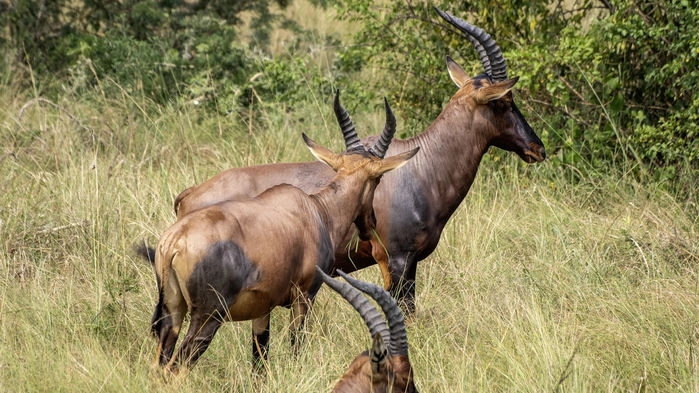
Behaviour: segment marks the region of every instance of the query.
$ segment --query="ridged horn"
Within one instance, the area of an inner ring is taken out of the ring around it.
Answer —
[[[345,142],[346,150],[354,149],[362,146],[359,139],[354,125],[346,109],[341,105],[339,97],[340,95],[340,91],[338,88],[334,100],[334,112],[343,134]]]
[[[363,296],[361,292],[347,283],[336,280],[330,277],[326,274],[316,265],[316,272],[326,284],[348,301],[361,316],[369,330],[372,337],[378,332],[385,343],[390,343],[391,333],[383,317],[367,298]]]
[[[372,297],[379,305],[385,314],[390,332],[390,340],[388,344],[391,355],[408,355],[408,347],[406,327],[403,314],[392,296],[382,288],[370,283],[365,282],[355,279],[341,271],[337,269],[337,273],[347,281],[354,287]]]
[[[396,119],[391,109],[387,99],[384,97],[386,115],[386,119],[385,126],[379,138],[374,145],[374,146],[369,149],[370,153],[379,158],[383,159],[385,155],[389,145],[396,131]]]
[[[461,31],[465,36],[476,48],[486,73],[490,74],[494,81],[502,81],[507,79],[507,69],[505,60],[501,50],[492,37],[482,29],[467,22],[446,12],[441,10],[435,6],[435,11],[446,21]]]

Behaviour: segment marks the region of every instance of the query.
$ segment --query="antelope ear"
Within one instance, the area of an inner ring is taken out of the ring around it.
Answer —
[[[336,171],[339,166],[341,162],[340,156],[334,153],[328,149],[318,144],[310,138],[304,133],[302,133],[302,136],[311,153],[319,160],[326,163]]]
[[[377,162],[378,167],[373,169],[372,171],[374,175],[379,176],[389,171],[399,168],[407,163],[407,161],[415,155],[419,150],[420,146],[408,151],[389,157]]]
[[[470,79],[466,73],[459,64],[458,64],[450,57],[448,55],[446,59],[447,63],[447,67],[449,75],[453,82],[460,88],[466,84]]]
[[[482,87],[474,92],[474,97],[475,101],[479,104],[484,104],[490,101],[498,99],[504,96],[513,88],[517,81],[518,81],[519,77],[514,78],[494,83],[490,85]]]
[[[386,372],[387,368],[387,360],[388,350],[379,333],[376,333],[373,337],[372,347],[369,354],[372,373],[372,380],[380,379],[385,377]]]

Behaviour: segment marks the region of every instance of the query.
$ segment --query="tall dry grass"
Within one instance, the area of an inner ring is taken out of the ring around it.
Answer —
[[[358,315],[329,291],[322,289],[308,327],[308,339],[299,357],[290,354],[287,310],[274,310],[269,370],[265,380],[250,378],[250,323],[226,323],[201,361],[186,377],[166,381],[150,367],[156,344],[149,334],[150,317],[156,299],[154,278],[149,265],[135,256],[131,247],[144,239],[152,243],[173,220],[172,201],[177,192],[227,167],[265,162],[311,160],[298,135],[303,131],[339,150],[341,143],[330,110],[330,97],[321,105],[309,105],[300,123],[297,114],[267,113],[258,123],[245,125],[218,118],[224,133],[199,125],[193,108],[140,109],[131,97],[86,101],[48,102],[6,91],[2,93],[0,197],[0,390],[13,392],[36,391],[327,391],[355,355],[368,347],[370,340]],[[430,392],[545,391],[663,391],[697,392],[697,275],[698,245],[697,220],[683,209],[684,203],[654,188],[614,174],[567,185],[547,164],[525,166],[515,156],[500,153],[487,155],[474,187],[444,232],[440,246],[432,256],[419,264],[417,313],[409,326],[411,352],[419,389]],[[354,115],[360,134],[381,129],[382,113]],[[379,283],[376,267],[357,273],[360,278]]]
[[[156,345],[148,330],[157,295],[151,267],[133,253],[133,245],[145,240],[151,243],[173,222],[172,201],[181,190],[229,167],[269,162],[312,160],[299,138],[302,131],[338,152],[343,146],[330,108],[331,97],[318,97],[288,113],[269,109],[252,116],[211,117],[192,105],[155,106],[132,92],[109,98],[102,94],[51,101],[15,87],[7,80],[0,88],[0,351],[0,392],[57,392],[216,391],[231,392],[328,391],[356,354],[369,347],[370,337],[356,313],[329,290],[321,289],[307,328],[307,338],[300,356],[289,352],[288,310],[273,311],[270,361],[265,379],[251,377],[250,324],[225,323],[199,363],[187,375],[167,380],[152,365]],[[409,323],[410,352],[419,389],[424,392],[699,392],[697,341],[699,337],[699,223],[688,207],[697,201],[680,201],[654,185],[640,184],[613,169],[608,174],[565,176],[572,168],[554,168],[548,163],[528,167],[512,154],[495,152],[486,156],[470,194],[447,226],[435,254],[418,264],[417,313]],[[383,113],[352,113],[360,135],[379,132],[383,125]],[[359,278],[380,283],[376,267],[356,273]],[[342,97],[351,108],[352,97]]]

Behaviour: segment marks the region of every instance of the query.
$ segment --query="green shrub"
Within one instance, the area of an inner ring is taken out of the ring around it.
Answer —
[[[553,164],[570,165],[586,172],[616,168],[643,177],[649,174],[656,179],[678,180],[678,176],[696,173],[699,154],[697,135],[699,67],[699,12],[686,1],[624,0],[615,3],[586,1],[559,2],[495,1],[475,0],[458,4],[436,4],[441,8],[482,28],[495,38],[508,60],[509,75],[521,77],[515,92],[523,111],[544,141]],[[380,69],[385,77],[375,80],[374,89],[385,89],[393,93],[404,116],[412,119],[415,133],[425,128],[437,115],[453,91],[444,66],[444,56],[451,55],[472,74],[482,73],[482,67],[472,46],[438,17],[428,1],[376,3],[368,0],[339,1],[340,16],[362,25],[354,41],[368,67]],[[345,67],[355,69],[360,62],[351,53]]]
[[[239,43],[235,27],[241,22],[240,15],[243,11],[250,11],[254,14],[253,29],[257,44],[265,45],[265,39],[277,18],[268,8],[273,1],[208,1],[190,2],[171,0],[132,2],[103,2],[87,1],[75,4],[67,0],[44,2],[18,0],[14,7],[4,13],[0,21],[5,26],[2,43],[5,50],[16,53],[15,60],[18,65],[28,66],[35,78],[27,81],[38,84],[40,94],[52,96],[62,94],[65,88],[78,92],[93,88],[105,89],[100,80],[108,80],[129,92],[142,92],[145,96],[162,104],[180,100],[198,100],[217,108],[210,97],[217,95],[229,101],[235,101],[243,83],[250,77],[250,66],[255,62],[252,50]],[[274,0],[279,6],[286,6],[287,0]]]
[[[322,6],[334,4],[340,17],[359,27],[351,45],[344,46],[337,37],[317,37],[270,11],[270,4],[286,5],[288,0],[254,2],[155,0],[136,2],[72,2],[68,0],[41,2],[18,0],[0,12],[0,44],[15,60],[15,70],[31,70],[30,78],[17,71],[15,76],[38,95],[53,97],[66,93],[139,94],[160,105],[197,103],[201,109],[217,115],[246,114],[255,98],[288,110],[304,99],[316,102],[316,95],[328,96],[336,86],[353,95],[361,106],[376,105],[376,96],[387,95],[406,128],[402,136],[416,135],[434,120],[455,90],[445,70],[444,57],[452,56],[473,76],[483,71],[472,44],[438,17],[429,1],[381,2],[366,0],[311,1]],[[587,174],[610,169],[681,185],[681,176],[696,176],[699,148],[696,136],[699,110],[699,11],[685,0],[620,0],[615,2],[586,0],[533,2],[521,0],[472,0],[458,4],[436,3],[440,8],[480,26],[494,37],[505,53],[511,76],[521,77],[515,92],[520,107],[546,145],[553,168],[570,167]],[[283,26],[294,33],[285,53],[272,57],[263,49],[273,26]],[[252,11],[253,46],[240,44],[236,31],[242,11]],[[321,64],[308,53],[309,41],[337,49],[327,64]]]

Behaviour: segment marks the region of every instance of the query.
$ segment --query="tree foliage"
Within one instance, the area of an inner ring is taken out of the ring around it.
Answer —
[[[493,36],[504,51],[511,76],[520,76],[517,92],[521,105],[545,142],[553,161],[596,169],[624,163],[649,171],[658,177],[675,178],[679,169],[696,173],[699,145],[697,141],[699,41],[699,11],[685,0],[622,0],[614,2],[589,0],[538,2],[511,0],[471,0],[458,3],[437,2],[437,6],[482,28]],[[444,67],[444,56],[451,55],[474,74],[483,72],[475,51],[466,39],[440,19],[427,1],[386,2],[378,4],[368,0],[342,0],[340,16],[363,26],[355,38],[363,60],[370,66],[382,69],[387,77],[376,81],[376,87],[392,92],[405,116],[413,121],[415,133],[419,132],[436,117],[444,102],[453,92]]]
[[[72,89],[88,88],[99,83],[99,79],[110,79],[123,88],[141,91],[158,102],[164,103],[180,95],[193,99],[206,95],[213,79],[225,90],[228,85],[235,91],[249,77],[252,60],[251,49],[240,44],[235,27],[241,23],[242,12],[251,12],[254,40],[261,46],[265,46],[273,23],[280,17],[269,10],[272,2],[284,8],[289,0],[269,0],[265,1],[245,0],[230,2],[222,0],[156,0],[134,1],[56,0],[48,1],[18,0],[6,10],[1,21],[5,26],[4,48],[15,53],[15,64],[27,66],[45,82],[51,76],[62,85],[69,84]],[[44,82],[44,89],[51,95],[51,85]]]
[[[314,94],[329,95],[335,84],[367,103],[376,95],[388,95],[410,133],[417,134],[435,118],[454,91],[445,69],[445,56],[453,56],[473,76],[483,71],[472,44],[435,14],[433,4],[480,27],[492,35],[505,53],[510,75],[521,77],[516,89],[517,101],[545,143],[552,162],[594,172],[612,166],[631,166],[634,173],[672,180],[684,172],[696,177],[699,158],[698,126],[699,120],[699,10],[686,0],[582,0],[533,2],[524,0],[470,0],[462,2],[430,1],[314,0],[314,5],[335,7],[340,17],[358,27],[350,45],[343,46],[337,37],[323,37],[324,45],[338,48],[330,70],[318,70],[304,53],[306,32],[269,10],[272,3],[283,8],[290,0],[237,1],[211,0],[81,0],[0,0],[0,45],[19,69],[31,69],[32,79],[16,75],[44,95],[111,89],[141,93],[161,104],[186,100],[204,103],[203,108],[222,114],[247,106],[253,98],[287,107]],[[298,33],[285,52],[271,57],[264,49],[271,28],[282,24]],[[241,44],[236,31],[244,11],[253,15],[253,46]]]

